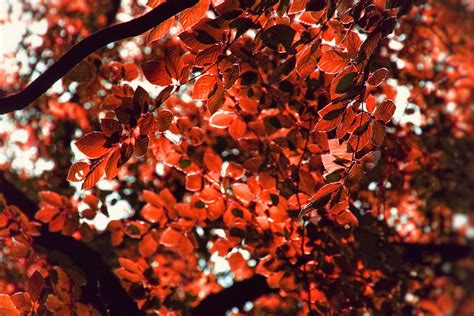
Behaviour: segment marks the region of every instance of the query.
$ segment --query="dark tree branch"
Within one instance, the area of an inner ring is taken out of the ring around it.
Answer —
[[[40,76],[21,92],[0,99],[0,114],[3,114],[23,109],[47,91],[54,83],[65,75],[76,65],[85,58],[94,52],[110,43],[130,37],[138,36],[175,15],[197,3],[199,0],[172,0],[162,4],[142,16],[127,22],[110,26],[89,36],[74,46],[64,55]]]
[[[266,278],[260,275],[256,275],[249,279],[235,283],[230,287],[218,293],[210,295],[205,299],[196,307],[192,311],[192,315],[225,315],[226,311],[234,307],[240,307],[248,301],[252,301],[263,295],[273,293],[277,293],[277,290],[271,288],[267,285]]]
[[[84,243],[58,233],[51,233],[46,225],[41,226],[41,235],[33,239],[33,246],[45,249],[51,264],[58,264],[56,253],[70,260],[72,264],[80,269],[84,274],[88,283],[82,287],[82,292],[81,300],[86,303],[90,303],[104,315],[110,314],[106,311],[107,308],[111,315],[122,315],[126,316],[133,315],[145,315],[138,308],[136,304],[121,285],[119,280],[112,271],[111,267],[104,263],[103,259],[99,253]],[[34,215],[37,210],[37,203],[28,198],[24,193],[13,185],[0,172],[0,190],[9,204],[15,205],[21,209],[30,219],[34,219]],[[100,289],[97,287],[100,283]]]

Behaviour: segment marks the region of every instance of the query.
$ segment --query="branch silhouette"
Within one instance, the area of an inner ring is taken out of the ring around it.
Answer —
[[[110,43],[130,37],[138,36],[179,13],[184,10],[198,3],[198,0],[173,0],[163,3],[144,15],[130,21],[110,26],[99,31],[86,38],[74,46],[56,62],[40,76],[28,85],[25,89],[20,92],[0,99],[0,115],[23,109],[43,94],[58,80],[64,76],[77,64],[91,54]]]

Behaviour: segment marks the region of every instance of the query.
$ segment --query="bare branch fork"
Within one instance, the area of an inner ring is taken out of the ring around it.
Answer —
[[[198,3],[198,0],[171,0],[160,5],[144,15],[127,22],[110,26],[99,31],[84,39],[74,46],[47,70],[20,92],[0,99],[0,115],[23,109],[43,94],[58,80],[64,76],[76,65],[85,58],[99,49],[109,44],[126,38],[138,36],[179,13],[184,10]]]

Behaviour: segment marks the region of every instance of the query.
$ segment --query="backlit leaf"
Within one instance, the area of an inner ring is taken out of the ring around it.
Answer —
[[[68,181],[74,182],[78,182],[83,180],[87,175],[90,169],[90,165],[88,163],[84,162],[77,162],[73,164],[69,170],[67,178]]]

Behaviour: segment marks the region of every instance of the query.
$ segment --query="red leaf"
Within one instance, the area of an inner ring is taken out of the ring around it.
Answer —
[[[58,214],[59,212],[57,208],[47,207],[43,207],[35,214],[35,218],[41,221],[41,222],[48,223],[52,220],[52,218]]]
[[[377,150],[368,153],[361,158],[360,161],[364,170],[367,172],[371,171],[378,163],[380,161],[381,157],[381,151]]]
[[[246,132],[247,127],[245,122],[241,119],[239,118],[237,118],[233,120],[229,127],[229,133],[234,140],[237,140],[244,136]]]
[[[146,43],[150,43],[156,41],[160,39],[168,33],[175,20],[175,17],[171,17],[157,26],[152,29],[148,34],[146,39]]]
[[[238,179],[242,178],[245,173],[245,169],[240,165],[234,162],[229,162],[229,164],[227,167],[225,171],[227,177],[229,177],[235,180],[240,180]]]
[[[105,169],[106,178],[110,180],[112,179],[118,174],[119,170],[119,161],[121,157],[121,153],[119,149],[117,147],[110,156],[107,162]]]
[[[182,237],[182,233],[174,229],[169,227],[162,234],[160,240],[160,244],[161,244],[167,247],[173,247],[177,245]]]
[[[332,194],[343,186],[341,183],[329,183],[320,188],[315,194],[311,197],[309,202],[303,206],[299,215],[300,217],[305,215],[309,213],[315,209],[321,208],[328,204],[331,199]]]
[[[183,28],[183,31],[185,31],[193,26],[203,18],[207,12],[210,4],[210,0],[200,0],[199,3],[190,8],[185,10],[178,15],[178,20]]]
[[[192,98],[195,100],[206,100],[214,87],[217,81],[216,77],[209,75],[205,75],[198,78],[194,85],[192,94]]]
[[[138,158],[145,156],[146,152],[147,153],[149,142],[149,137],[146,135],[140,135],[136,140],[134,150],[134,155]]]
[[[114,119],[102,119],[101,122],[101,129],[103,134],[108,137],[116,133],[121,133],[123,128],[120,122]]]
[[[228,128],[232,121],[236,118],[236,114],[232,112],[220,111],[218,111],[211,116],[210,121],[210,125],[215,128],[224,129]]]
[[[124,79],[124,80],[129,81],[131,81],[137,78],[139,74],[139,72],[137,64],[133,63],[126,63],[128,64],[123,64]]]
[[[20,313],[15,306],[12,301],[12,300],[9,295],[5,294],[0,294],[0,314],[6,316],[20,316]]]
[[[220,175],[222,165],[222,161],[221,157],[213,153],[206,152],[204,156],[203,162],[208,170],[219,174]]]
[[[169,110],[165,109],[162,109],[157,112],[158,123],[157,121],[159,131],[164,131],[168,130],[172,121],[174,116],[173,114],[174,113]]]
[[[156,205],[148,204],[143,207],[143,208],[140,213],[143,218],[149,222],[152,223],[160,222],[160,221],[165,215],[162,207],[157,207]]]
[[[373,113],[374,110],[376,106],[376,101],[373,95],[370,94],[367,98],[366,103],[366,107],[368,112]]]
[[[148,6],[153,8],[159,5],[160,4],[165,2],[167,0],[148,0],[147,5]]]
[[[354,226],[358,226],[358,221],[354,214],[348,210],[346,210],[337,214],[335,219],[338,224],[341,225],[348,225],[354,227]]]
[[[154,131],[155,123],[154,117],[152,113],[148,113],[147,115],[143,116],[142,117],[139,122],[140,132],[141,135],[145,135],[149,134]]]
[[[92,188],[102,176],[104,173],[106,164],[108,159],[102,159],[92,167],[90,171],[82,185],[82,189],[84,190]]]
[[[155,240],[151,234],[148,234],[144,236],[139,245],[139,251],[142,256],[146,258],[147,258],[153,255],[156,251],[158,247],[158,243]]]
[[[28,280],[27,286],[27,290],[30,295],[32,300],[36,301],[39,299],[42,292],[46,285],[45,281],[41,273],[36,270]]]
[[[250,191],[250,190],[248,185],[244,183],[236,183],[232,185],[232,191],[235,197],[241,202],[245,205],[247,205],[257,197]]]
[[[318,44],[314,44],[308,47],[303,50],[301,54],[298,54],[297,58],[296,69],[297,73],[302,77],[307,77],[310,73],[314,71],[318,64],[317,60],[321,55],[321,51]]]
[[[369,85],[376,87],[380,85],[386,78],[388,76],[389,72],[386,68],[380,68],[370,75],[367,82],[368,82]]]
[[[147,80],[153,84],[161,86],[166,86],[171,85],[172,81],[170,76],[165,69],[163,60],[158,61],[149,61],[142,64],[141,65],[142,70]]]
[[[26,315],[30,315],[33,307],[33,302],[32,302],[29,294],[25,292],[20,292],[13,294],[11,297],[11,299],[20,312],[24,313]],[[2,310],[0,308],[0,314],[2,314]],[[0,302],[0,306],[2,306],[3,308],[3,306]]]
[[[333,74],[338,73],[344,69],[347,65],[347,61],[343,53],[331,49],[322,53],[322,56],[318,64],[319,69],[324,72],[329,74]]]
[[[77,182],[81,181],[86,177],[89,172],[90,168],[89,164],[85,162],[77,162],[73,164],[69,170],[67,178],[68,181],[73,182]]]
[[[218,60],[218,58],[222,53],[222,46],[218,44],[217,44],[205,49],[197,54],[194,64],[197,67],[202,67],[213,64]]]
[[[107,140],[101,132],[92,132],[85,135],[76,141],[75,145],[81,152],[90,158],[96,159],[102,156],[111,149],[105,147],[106,142]]]
[[[385,100],[379,105],[377,107],[374,113],[375,118],[384,122],[387,123],[390,121],[395,111],[396,107],[393,101],[389,100]]]
[[[350,59],[351,58],[355,57],[362,43],[358,34],[352,31],[350,31],[347,35],[343,44],[343,47],[347,48]]]
[[[164,53],[164,66],[166,70],[170,77],[176,80],[178,80],[180,77],[182,73],[184,66],[183,60],[181,54],[179,54],[175,51],[171,49],[166,49]]]
[[[194,173],[190,173],[186,175],[185,186],[188,191],[196,192],[197,191],[201,190],[203,182],[202,176],[200,172],[196,172]]]
[[[63,213],[59,213],[59,215],[51,219],[51,220],[49,223],[49,230],[52,232],[58,232],[62,231],[66,223],[66,219],[67,217],[66,213],[62,212]]]
[[[211,114],[213,114],[221,107],[225,100],[225,90],[224,90],[222,82],[218,79],[210,93],[207,104],[208,109]]]
[[[385,134],[385,124],[381,121],[377,120],[372,123],[372,130],[373,132],[371,140],[372,142],[375,146],[381,146],[383,142]]]
[[[63,205],[62,198],[60,197],[62,196],[57,193],[50,191],[41,191],[39,194],[40,199],[42,203],[45,203],[55,207],[62,207]]]

